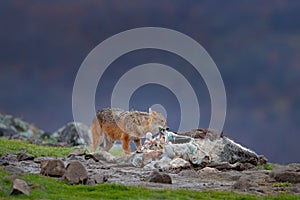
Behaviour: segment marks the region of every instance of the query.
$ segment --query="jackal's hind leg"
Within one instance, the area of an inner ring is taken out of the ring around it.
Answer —
[[[104,142],[103,151],[106,151],[107,152],[112,148],[115,143],[115,141],[114,141],[107,137],[109,136],[105,135],[104,138]]]
[[[98,146],[103,143],[103,134],[101,129],[99,125],[94,123],[93,123],[91,127],[92,137],[92,145],[91,152],[95,152]]]
[[[122,147],[125,154],[130,154],[131,150],[130,152],[130,138],[128,134],[124,133],[123,133],[121,137]]]

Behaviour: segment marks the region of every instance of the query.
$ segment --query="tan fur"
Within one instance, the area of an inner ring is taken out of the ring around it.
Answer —
[[[159,127],[166,128],[166,120],[161,114],[154,111],[149,112],[131,111],[125,111],[120,109],[113,108],[105,109],[98,112],[91,125],[91,129],[93,142],[91,151],[94,152],[99,145],[103,144],[103,151],[109,151],[112,147],[116,141],[121,140],[123,150],[126,154],[130,154],[130,141],[133,140],[137,148],[141,148],[141,139],[139,138],[145,137],[146,133],[149,132],[155,133],[159,131]]]

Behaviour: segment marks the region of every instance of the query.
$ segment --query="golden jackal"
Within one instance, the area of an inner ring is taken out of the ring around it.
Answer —
[[[156,112],[149,109],[149,113],[145,112],[137,111],[125,111],[120,109],[112,108],[108,108],[102,110],[98,112],[91,125],[92,139],[92,147],[91,151],[94,152],[99,145],[103,144],[103,151],[109,151],[117,140],[121,140],[123,150],[126,154],[130,154],[130,141],[133,140],[138,150],[141,146],[141,139],[139,138],[145,137],[146,133],[149,132],[155,133],[159,131],[159,128],[166,128],[166,119],[161,114]]]

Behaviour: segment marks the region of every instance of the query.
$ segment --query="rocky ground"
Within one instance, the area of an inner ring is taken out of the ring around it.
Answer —
[[[236,143],[220,133],[205,129],[196,129],[183,133],[176,133],[192,138],[191,142],[176,144],[176,138],[172,140],[173,144],[166,144],[161,151],[148,151],[141,153],[133,153],[129,155],[116,157],[106,152],[100,152],[88,155],[84,149],[76,150],[68,156],[59,158],[49,157],[35,157],[24,153],[14,154],[7,152],[0,157],[0,164],[6,171],[16,175],[25,173],[40,174],[66,180],[71,184],[85,184],[90,185],[101,184],[105,182],[156,189],[168,188],[175,189],[232,191],[240,193],[248,193],[260,195],[275,194],[286,192],[293,194],[300,194],[300,164],[292,164],[285,166],[276,166],[272,170],[258,169],[266,164],[266,158]],[[33,143],[43,145],[68,146],[83,146],[91,142],[88,136],[89,128],[82,124],[70,123],[53,133],[47,133],[20,119],[8,115],[4,116],[0,114],[0,137],[29,140]],[[25,183],[17,178],[14,183],[15,190],[27,192]],[[77,133],[75,126],[80,129],[81,134]]]
[[[42,157],[34,158],[30,155],[22,153],[17,155],[9,153],[4,154],[0,159],[1,165],[3,165],[6,171],[16,175],[26,173],[41,174],[67,180],[72,184],[78,183],[91,185],[100,184],[105,182],[122,184],[125,185],[158,189],[167,188],[171,189],[208,190],[231,191],[241,193],[249,193],[258,195],[277,194],[283,192],[288,192],[292,194],[300,194],[300,164],[295,164],[287,166],[278,166],[271,170],[267,170],[254,168],[241,171],[231,169],[227,170],[224,168],[220,170],[211,167],[197,168],[193,167],[161,170],[157,170],[134,167],[130,162],[133,156],[115,157],[107,153],[86,154],[84,150],[80,150],[70,154],[69,156],[57,159],[52,157]]]

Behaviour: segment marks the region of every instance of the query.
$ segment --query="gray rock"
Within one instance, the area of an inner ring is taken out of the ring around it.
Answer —
[[[138,167],[143,167],[144,166],[143,161],[143,154],[138,153],[140,154],[135,154],[133,158],[132,159],[131,164],[132,162],[133,166]]]
[[[274,178],[276,181],[281,182],[299,183],[300,183],[300,164],[290,164],[286,166],[278,166],[273,168],[270,174],[270,177]]]
[[[222,138],[223,146],[223,150],[219,153],[218,157],[219,156],[218,161],[221,162],[228,162],[232,164],[234,163],[241,162],[249,162],[255,165],[257,165],[258,155],[254,152],[251,150],[244,147],[239,144],[236,143],[232,140],[228,138],[224,137]]]
[[[64,173],[64,178],[69,181],[70,184],[86,184],[88,179],[88,176],[87,171],[85,167],[81,162],[77,161],[72,161],[67,165],[65,175]]]
[[[206,165],[206,167],[210,167],[215,168],[222,171],[227,170],[236,170],[241,171],[249,169],[254,168],[254,165],[253,165],[249,163],[242,163],[236,162],[238,163],[231,164],[228,162],[211,162]]]
[[[198,175],[197,171],[196,171],[193,169],[189,170],[183,170],[177,174],[180,176],[191,177],[198,177]]]
[[[7,152],[8,153],[4,153],[0,158],[1,160],[5,160],[9,162],[17,162],[17,156],[14,154]]]
[[[101,152],[92,153],[94,154],[89,154],[85,156],[87,160],[88,159],[91,158],[95,160],[95,161],[99,161],[100,160],[105,161],[111,163],[117,162],[116,161],[116,157],[105,151],[99,151]]]
[[[249,163],[256,166],[256,165],[267,162],[263,156],[259,156],[253,151],[244,147],[230,139],[224,136],[223,133],[220,133],[214,130],[206,129],[195,129],[182,133],[176,133],[180,135],[188,136],[194,138],[191,142],[183,144],[169,144],[165,145],[164,150],[164,155],[169,157],[172,159],[176,157],[180,157],[196,165],[201,165],[212,162],[221,163],[226,162],[230,164],[241,163]]]
[[[90,135],[89,131],[89,127],[81,123],[77,122],[71,122],[69,123],[58,130],[51,136],[57,140],[57,142],[62,142],[67,144],[67,146],[89,145],[91,144],[91,140],[89,135]]]
[[[160,159],[162,157],[160,157],[162,153],[163,152],[151,150],[149,152],[139,153],[134,154],[131,163],[136,167],[143,167],[149,165],[148,166],[147,168],[151,167],[149,166],[153,166],[154,163],[152,164],[149,163],[151,163],[155,161]]]
[[[220,172],[218,169],[209,167],[205,167],[200,170],[199,171],[201,174],[202,172],[209,173],[215,173]]]
[[[62,177],[64,175],[65,171],[65,167],[63,161],[56,159],[52,160],[41,160],[40,162],[40,166],[41,170],[40,172],[42,175],[54,177]]]
[[[15,118],[11,121],[13,121],[13,124],[16,129],[21,132],[26,132],[24,131],[28,130],[28,123],[25,122],[18,118]]]
[[[174,158],[170,163],[170,168],[174,169],[183,168],[187,168],[191,167],[191,163],[183,159],[179,158]]]
[[[43,131],[38,129],[32,125],[24,121],[19,118],[14,118],[13,116],[9,115],[5,115],[0,118],[0,137],[5,137],[10,139],[14,139],[29,140],[33,142],[37,142],[40,141],[40,137],[43,132]]]
[[[211,129],[204,129],[198,128],[200,129],[193,129],[189,131],[183,132],[176,132],[176,134],[181,135],[187,136],[191,137],[195,139],[208,139],[212,141],[213,141],[220,137],[223,137],[223,133],[224,132],[220,133],[218,131]]]
[[[39,165],[42,161],[47,160],[54,160],[57,158],[49,156],[44,156],[46,157],[38,157],[33,160],[35,163],[39,163]]]
[[[7,128],[3,126],[1,127],[0,128],[0,137],[1,137],[10,138],[8,139],[14,138],[12,137],[18,134],[18,132],[12,129]]]
[[[81,156],[86,155],[86,150],[84,149],[76,149],[72,151],[68,156],[69,157],[73,155],[76,156]]]
[[[250,180],[246,178],[242,178],[244,177],[241,178],[237,181],[236,181],[232,187],[233,189],[238,190],[245,192],[248,192],[249,191],[251,187],[258,187],[258,184],[256,183],[254,183]]]
[[[108,181],[108,179],[106,175],[99,174],[95,174],[91,176],[90,176],[88,180],[87,185],[94,185],[101,184]]]
[[[30,193],[30,189],[27,182],[26,181],[22,179],[17,178],[15,179],[14,179],[11,191],[10,190],[10,195],[23,194],[27,195],[27,197]]]
[[[154,166],[159,169],[164,170],[168,170],[170,166],[170,163],[172,159],[169,159],[171,158],[164,156],[166,157],[164,157],[155,163]]]
[[[19,161],[34,160],[34,156],[30,154],[25,153],[21,152],[23,153],[18,153],[17,156],[17,160]]]
[[[9,164],[10,163],[6,160],[4,160],[0,159],[0,166],[8,166]]]
[[[10,165],[4,167],[4,169],[5,171],[11,174],[16,175],[22,175],[26,173],[24,172],[23,169],[20,168],[15,166],[8,166]]]
[[[172,180],[170,176],[169,175],[164,173],[160,173],[156,171],[153,171],[145,180],[145,181],[150,182],[159,183],[168,184],[172,184]]]

